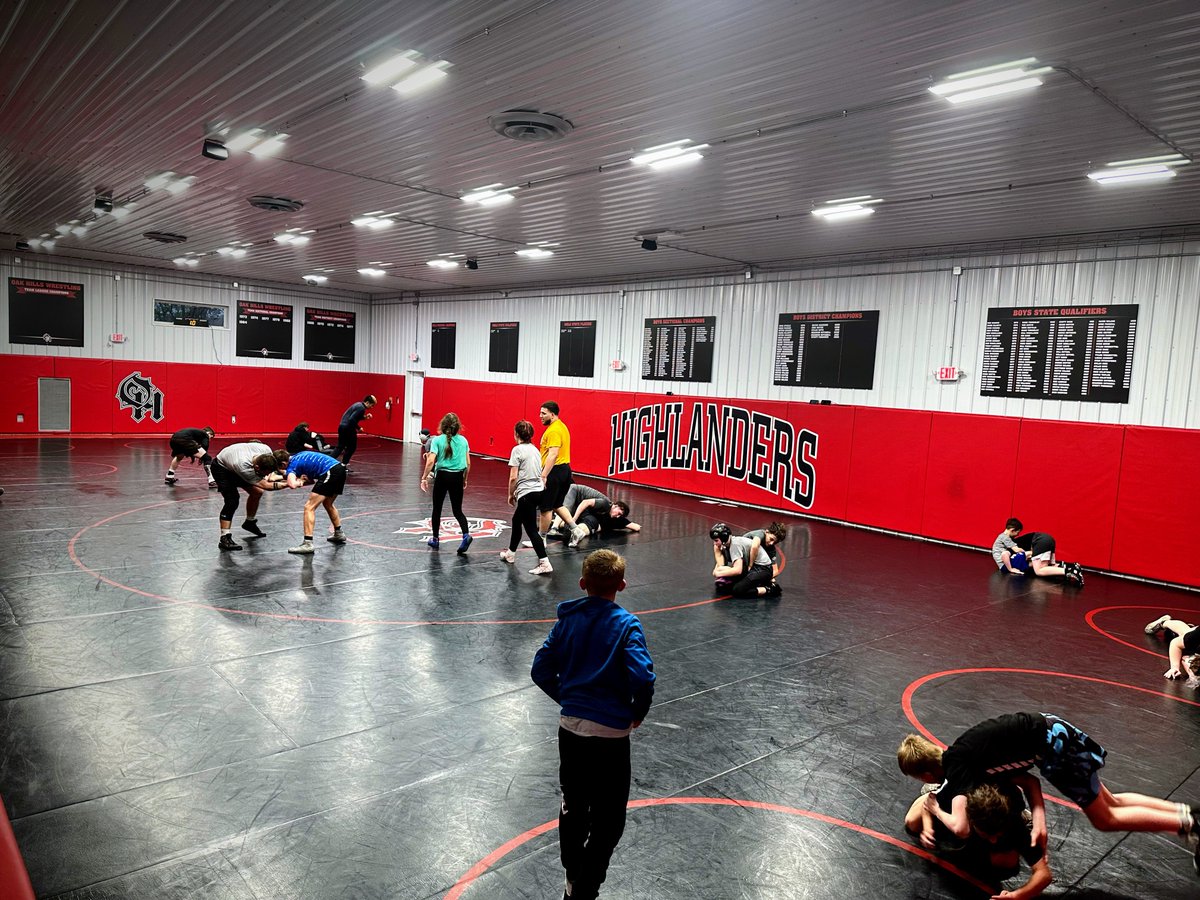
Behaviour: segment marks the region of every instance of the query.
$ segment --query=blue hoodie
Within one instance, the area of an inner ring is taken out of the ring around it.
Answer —
[[[558,620],[534,659],[531,673],[533,681],[562,707],[562,715],[582,718],[613,728],[628,728],[632,722],[644,720],[653,696],[655,674],[639,619],[616,603],[604,598],[592,596],[560,603],[557,609]]]

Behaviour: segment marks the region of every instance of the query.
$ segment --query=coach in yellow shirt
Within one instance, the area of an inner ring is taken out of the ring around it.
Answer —
[[[565,496],[573,482],[570,464],[570,432],[559,416],[559,405],[553,401],[547,401],[541,407],[539,413],[542,424],[546,427],[541,439],[540,446],[542,465],[542,475],[545,485],[539,507],[539,530],[544,535],[549,531],[552,515],[557,512],[564,521],[570,521],[569,514],[563,507]]]

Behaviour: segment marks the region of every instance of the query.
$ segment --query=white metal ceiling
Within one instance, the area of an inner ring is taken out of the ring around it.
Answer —
[[[328,286],[377,294],[652,276],[845,253],[1195,223],[1200,205],[1200,165],[1184,166],[1169,184],[1102,189],[1084,176],[1103,163],[1200,147],[1200,6],[1193,0],[1155,2],[834,0],[662,0],[658,2],[285,0],[277,3],[8,0],[0,5],[0,225],[9,245],[90,215],[95,188],[111,188],[119,199],[140,194],[144,179],[165,169],[198,177],[186,194],[148,194],[123,222],[105,217],[82,238],[61,238],[54,253],[167,267],[182,251],[207,252],[197,271],[288,283],[317,268],[333,269]],[[931,82],[954,72],[1025,57],[1059,67],[1033,92],[956,108],[927,92]],[[409,48],[454,64],[442,83],[411,99],[361,81],[363,66]],[[223,163],[200,158],[200,139],[220,124],[263,127],[290,134],[280,158],[259,160],[242,152]],[[567,116],[576,129],[561,141],[533,145],[504,139],[488,128],[488,115],[518,107]],[[711,144],[703,162],[657,174],[625,162],[645,147],[683,138]],[[828,224],[809,213],[825,200],[861,193],[885,199],[870,219]],[[488,209],[462,204],[461,193],[494,182],[521,185],[515,203]],[[251,194],[282,195],[306,203],[296,214],[264,213],[245,202]],[[380,209],[397,214],[398,225],[380,233],[352,227],[350,218]],[[479,271],[431,269],[424,263],[442,252],[478,256]],[[272,243],[271,236],[293,226],[317,231],[299,251]],[[525,261],[512,252],[536,240],[560,242],[551,260]],[[255,244],[243,261],[214,257],[210,252],[237,239]],[[184,233],[186,244],[165,247],[141,237],[149,229]],[[371,280],[355,270],[378,260],[389,264],[386,278]],[[658,252],[640,250],[637,235],[659,234]]]

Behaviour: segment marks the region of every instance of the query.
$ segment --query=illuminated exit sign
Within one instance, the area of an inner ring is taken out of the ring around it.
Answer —
[[[961,373],[957,366],[942,366],[937,369],[935,374],[938,381],[957,381]]]

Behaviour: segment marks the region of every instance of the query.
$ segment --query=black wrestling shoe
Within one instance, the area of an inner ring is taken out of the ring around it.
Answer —
[[[266,537],[265,533],[259,527],[256,521],[247,519],[242,523],[241,528],[244,530],[257,537]]]
[[[221,551],[239,551],[244,549],[242,545],[236,543],[232,535],[228,533],[221,535],[218,546]]]

